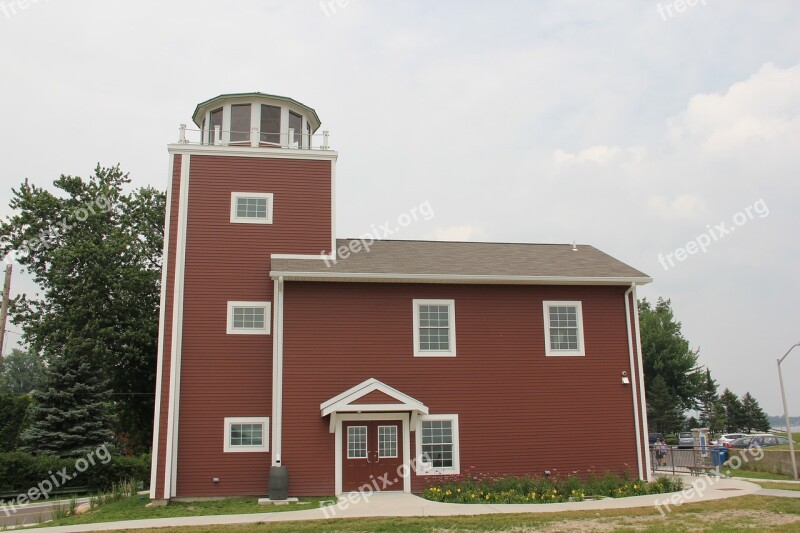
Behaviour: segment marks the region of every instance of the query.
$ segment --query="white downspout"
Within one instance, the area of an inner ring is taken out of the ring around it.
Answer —
[[[282,450],[282,379],[283,357],[283,289],[284,281],[281,275],[274,283],[274,314],[273,351],[272,414],[272,466],[282,466],[281,456]]]
[[[639,374],[638,375],[640,391],[639,395],[643,407],[642,412],[643,435],[648,435],[649,431],[646,406],[643,366],[643,358],[640,331],[637,293],[635,283],[633,286],[633,299],[636,305],[634,309],[636,345],[637,349]],[[649,451],[645,455],[646,472],[648,481],[652,481],[651,457]]]
[[[630,301],[629,297],[635,289],[635,284],[632,283],[630,288],[624,292],[625,301],[626,321],[630,366],[631,388],[634,413],[634,418],[636,437],[637,461],[638,465],[639,479],[646,479],[646,475],[643,471],[642,454],[642,442],[640,428],[639,411],[639,407],[636,389],[637,377],[634,364],[634,347],[633,349],[634,338],[631,326],[631,318]]]

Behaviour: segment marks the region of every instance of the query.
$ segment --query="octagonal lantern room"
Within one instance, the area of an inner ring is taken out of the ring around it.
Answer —
[[[291,98],[254,92],[221,95],[201,103],[197,107],[193,115],[193,121],[200,129],[200,143],[205,145],[311,149],[327,149],[327,131],[320,138],[315,134],[321,124],[320,120],[315,110]]]

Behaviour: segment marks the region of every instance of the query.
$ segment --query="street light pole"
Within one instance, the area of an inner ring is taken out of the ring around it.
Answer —
[[[791,430],[790,419],[788,411],[783,380],[781,366],[781,364],[793,349],[800,346],[800,342],[798,342],[789,349],[783,357],[778,359],[777,361],[782,399],[787,430],[787,435],[789,440],[790,456],[793,469],[794,480],[798,480],[798,470],[795,455],[793,438]]]

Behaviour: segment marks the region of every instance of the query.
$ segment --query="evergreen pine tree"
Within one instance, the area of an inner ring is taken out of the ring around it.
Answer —
[[[92,368],[85,357],[61,357],[54,360],[46,370],[45,383],[41,391],[34,391],[32,395],[34,402],[29,411],[30,425],[21,436],[25,450],[33,453],[56,455],[63,457],[77,457],[111,441],[114,421],[109,408],[111,393],[107,385]]]
[[[733,392],[726,388],[720,396],[720,401],[724,409],[726,422],[725,426],[726,432],[735,432],[742,431],[745,425],[744,412],[741,401]]]
[[[650,387],[646,393],[648,425],[656,431],[663,433],[672,433],[681,430],[685,423],[680,398],[671,392],[665,380],[661,375],[656,375]]]
[[[699,425],[705,427],[710,427],[711,410],[715,402],[718,400],[716,380],[711,377],[710,370],[706,369],[703,383],[702,383],[698,399],[699,403]]]
[[[770,423],[768,417],[761,407],[756,399],[747,391],[742,398],[743,423],[744,423],[743,429],[748,432],[764,432],[770,430]]]
[[[717,400],[712,404],[706,425],[710,429],[712,433],[722,433],[727,424],[725,409],[721,401]]]

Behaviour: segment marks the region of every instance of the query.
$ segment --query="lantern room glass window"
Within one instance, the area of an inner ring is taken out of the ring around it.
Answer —
[[[302,148],[302,136],[303,132],[302,127],[302,116],[291,111],[289,113],[289,128],[294,130],[293,138],[290,140],[290,144],[297,143],[297,148]]]
[[[231,106],[231,121],[230,142],[234,143],[249,142],[250,138],[251,122],[251,104],[237,104]]]
[[[260,128],[261,142],[268,143],[280,144],[281,118],[281,108],[276,106],[268,105],[261,105]]]
[[[222,130],[223,108],[219,108],[210,112],[210,116],[209,127],[209,144],[216,144],[217,140],[215,137],[215,127],[218,126],[220,127],[220,131]]]

